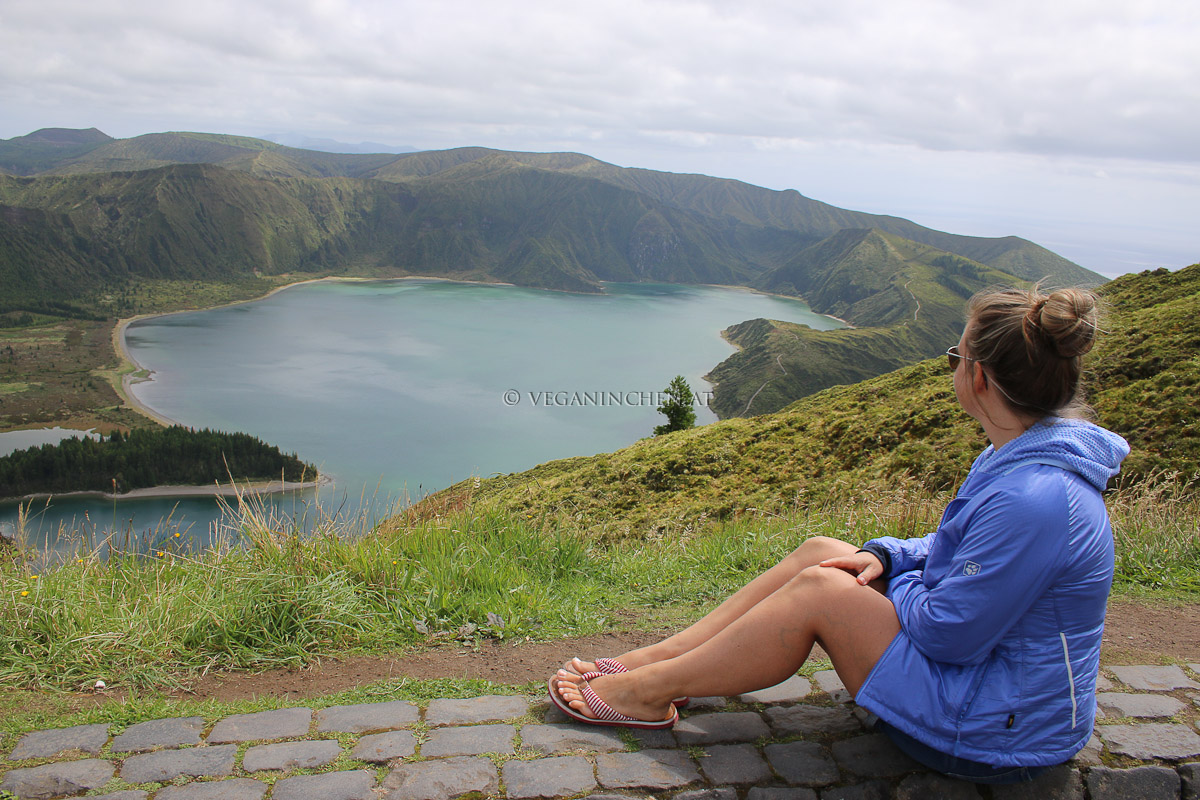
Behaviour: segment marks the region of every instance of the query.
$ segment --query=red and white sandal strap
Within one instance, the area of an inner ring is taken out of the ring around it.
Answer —
[[[596,671],[605,674],[618,674],[625,673],[629,671],[621,662],[608,658],[600,658],[595,660]]]
[[[608,721],[630,722],[637,721],[633,718],[617,712],[601,699],[587,684],[580,688],[581,694],[590,709],[597,719]],[[589,673],[589,675],[597,675],[601,673]]]

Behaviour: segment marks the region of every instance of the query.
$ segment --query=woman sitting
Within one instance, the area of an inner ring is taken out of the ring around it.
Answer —
[[[1009,782],[1031,778],[1040,768],[1067,761],[1085,745],[1092,732],[1101,639],[1114,562],[1112,535],[1101,493],[1129,450],[1123,438],[1079,418],[1080,357],[1092,347],[1096,331],[1096,298],[1084,290],[1060,290],[1047,296],[1036,290],[983,292],[971,299],[963,338],[948,352],[957,402],[981,424],[992,444],[978,457],[935,532],[916,539],[877,538],[860,548],[831,538],[813,537],[690,627],[658,643],[595,663],[574,660],[549,681],[552,701],[581,722],[669,728],[678,717],[672,701],[683,696],[731,696],[774,685],[794,675],[818,643],[857,703],[879,717],[879,725],[900,748],[934,770],[978,782]]]

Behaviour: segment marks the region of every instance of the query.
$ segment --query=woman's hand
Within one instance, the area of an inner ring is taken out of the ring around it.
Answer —
[[[879,558],[870,552],[861,551],[851,555],[835,557],[819,562],[819,566],[837,568],[842,569],[856,576],[857,582],[864,586],[883,575],[883,565]]]

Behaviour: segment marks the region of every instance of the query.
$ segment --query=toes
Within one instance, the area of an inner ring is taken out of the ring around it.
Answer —
[[[558,679],[555,684],[555,689],[563,701],[575,711],[589,717],[594,717],[594,713],[583,698],[580,685],[576,681],[581,679],[577,676],[560,670]]]
[[[570,661],[563,665],[562,669],[573,673],[581,675],[586,672],[594,671],[595,667],[594,663],[584,661],[574,656]]]

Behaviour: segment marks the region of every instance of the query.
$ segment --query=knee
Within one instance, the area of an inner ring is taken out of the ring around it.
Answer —
[[[822,552],[833,550],[839,550],[845,548],[847,543],[841,540],[826,536],[814,536],[807,539],[797,549],[801,549],[818,550]]]
[[[797,593],[808,592],[815,592],[823,597],[831,597],[842,588],[850,588],[859,586],[851,574],[838,568],[813,565],[801,570],[785,584],[784,589]]]
[[[793,567],[796,573],[825,559],[844,553],[847,546],[845,542],[825,536],[816,536],[806,539],[782,561]]]

